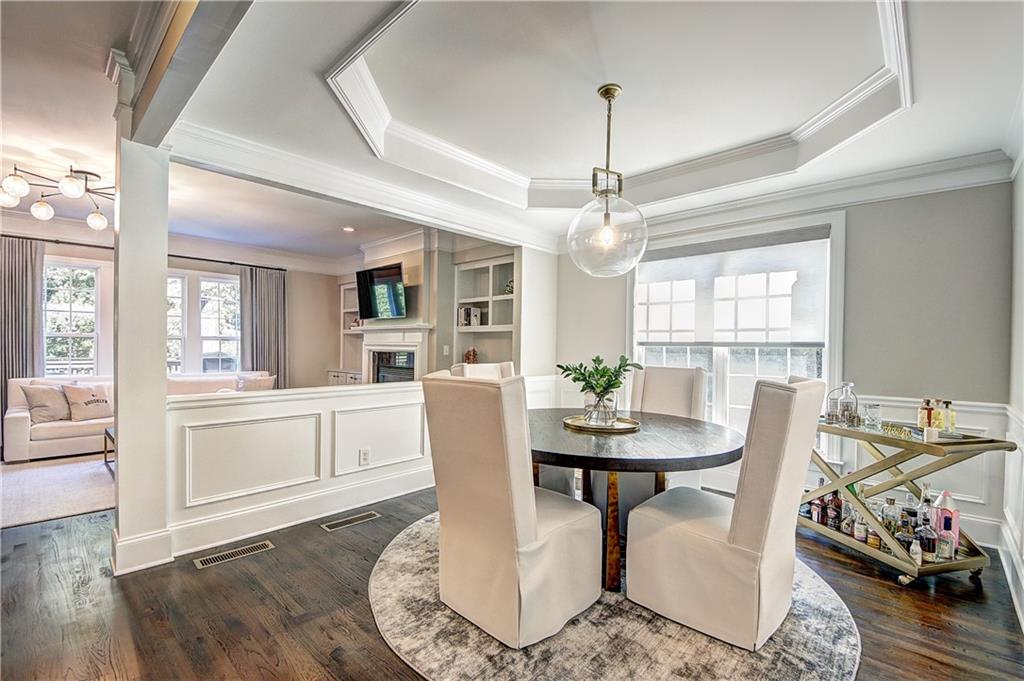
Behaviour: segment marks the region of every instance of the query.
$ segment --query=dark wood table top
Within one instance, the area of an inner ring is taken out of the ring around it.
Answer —
[[[639,412],[620,412],[620,416],[627,416],[641,422],[641,430],[635,433],[607,435],[580,433],[565,428],[562,422],[563,417],[581,414],[581,409],[529,409],[529,419],[533,462],[565,467],[612,471],[658,472],[696,470],[721,466],[740,460],[745,437],[736,431],[720,425],[690,418]]]

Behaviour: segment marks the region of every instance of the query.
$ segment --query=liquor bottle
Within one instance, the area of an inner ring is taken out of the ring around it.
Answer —
[[[838,532],[841,531],[842,513],[842,501],[838,491],[834,491],[829,498],[827,511],[828,515],[828,528]]]
[[[923,562],[923,554],[921,546],[918,539],[915,538],[912,543],[909,553],[917,566],[921,566]]]
[[[861,542],[867,542],[868,532],[868,527],[862,515],[857,511],[855,518],[854,527],[854,539]]]
[[[842,509],[842,516],[840,528],[843,533],[849,536],[854,536],[855,514],[852,504],[844,499]]]
[[[933,528],[938,527],[939,523],[936,517],[935,508],[933,507],[931,497],[926,493],[922,494],[922,500],[917,509],[919,524],[923,524],[926,519],[929,522]]]
[[[891,534],[895,534],[899,530],[900,510],[895,504],[895,497],[888,496],[885,500],[885,505],[882,509],[882,515],[883,525]]]
[[[952,518],[948,516],[943,518],[943,528],[938,534],[938,542],[936,552],[937,560],[951,560],[956,556],[955,541],[955,537],[952,531]]]
[[[956,413],[952,408],[951,401],[947,400],[943,402],[943,409],[945,413],[945,431],[951,433],[956,431]]]
[[[899,531],[896,533],[895,537],[904,549],[909,552],[914,540],[914,535],[912,531],[908,520],[902,520]]]
[[[949,491],[945,489],[939,496],[935,504],[935,510],[938,527],[944,527],[945,519],[947,517],[951,518],[951,530],[954,535],[954,555],[959,546],[959,519],[960,513]]]
[[[930,399],[925,398],[919,407],[918,412],[918,427],[921,428],[931,427],[931,422],[932,418],[931,413],[933,410]]]
[[[938,536],[936,532],[931,528],[928,517],[921,518],[921,525],[915,533],[915,536],[920,544],[920,548],[922,553],[922,560],[927,563],[933,563],[936,559],[936,555]]]
[[[868,527],[867,532],[867,545],[872,548],[880,550],[882,545],[880,536],[877,533],[872,527]]]

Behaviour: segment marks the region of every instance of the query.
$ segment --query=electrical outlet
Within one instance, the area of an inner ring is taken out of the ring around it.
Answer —
[[[450,346],[446,344],[447,345],[443,345],[443,356],[447,357],[450,353]]]
[[[359,457],[358,464],[360,466],[366,466],[370,464],[370,449],[366,448],[361,448],[358,452]]]

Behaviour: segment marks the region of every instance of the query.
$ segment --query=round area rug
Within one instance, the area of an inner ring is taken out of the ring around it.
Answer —
[[[438,590],[438,513],[434,513],[410,525],[384,549],[370,577],[369,596],[376,623],[385,641],[407,664],[431,681],[478,679],[549,679],[558,681],[604,679],[755,679],[824,681],[854,679],[859,664],[861,645],[857,627],[843,601],[819,576],[798,560],[796,564],[792,610],[779,629],[758,652],[750,652],[722,642],[664,618],[626,599],[623,594],[604,592],[596,603],[572,620],[558,634],[520,651],[508,648],[441,603]]]

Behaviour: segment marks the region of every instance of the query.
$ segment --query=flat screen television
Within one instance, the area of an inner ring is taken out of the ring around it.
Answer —
[[[406,304],[401,262],[394,264],[356,272],[357,292],[360,318],[365,319],[381,318],[385,319],[406,317]]]

